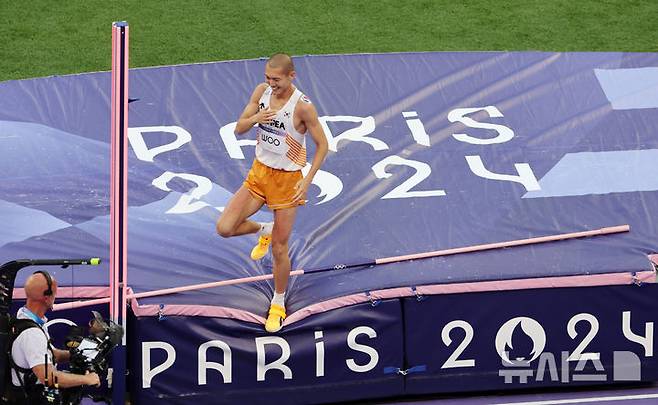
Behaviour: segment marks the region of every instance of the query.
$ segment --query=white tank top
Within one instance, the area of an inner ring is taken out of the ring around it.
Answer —
[[[283,107],[276,114],[271,124],[258,124],[257,131],[256,158],[262,163],[269,167],[289,171],[301,170],[306,164],[305,134],[298,133],[294,127],[294,111],[298,101],[302,97],[305,102],[310,102],[300,90],[296,89]],[[259,110],[269,108],[272,91],[269,85],[259,100]]]

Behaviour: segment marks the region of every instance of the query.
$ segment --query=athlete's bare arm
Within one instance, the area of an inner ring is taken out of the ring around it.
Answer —
[[[256,123],[269,124],[276,114],[277,110],[266,109],[259,111],[259,107],[258,103],[260,98],[268,86],[266,83],[262,83],[255,88],[251,96],[249,101],[238,120],[236,125],[235,132],[237,134],[242,134],[250,130]]]
[[[296,113],[298,113],[301,120],[305,125],[313,140],[316,145],[316,149],[310,169],[308,173],[296,186],[296,193],[293,198],[294,201],[305,198],[307,190],[313,178],[322,165],[328,151],[328,143],[322,127],[319,121],[317,111],[312,103],[300,102],[296,108]]]

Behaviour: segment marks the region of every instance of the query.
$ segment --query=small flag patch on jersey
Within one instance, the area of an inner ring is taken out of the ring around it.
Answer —
[[[310,99],[305,95],[302,95],[300,99],[304,102],[307,103],[311,103]]]

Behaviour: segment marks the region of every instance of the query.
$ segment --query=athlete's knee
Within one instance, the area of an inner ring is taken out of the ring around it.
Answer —
[[[288,245],[287,241],[278,241],[273,239],[271,244],[272,254],[276,257],[287,257],[288,255]]]
[[[233,228],[229,226],[226,222],[221,220],[221,218],[217,221],[216,226],[216,231],[219,236],[226,238],[231,237],[233,234]]]

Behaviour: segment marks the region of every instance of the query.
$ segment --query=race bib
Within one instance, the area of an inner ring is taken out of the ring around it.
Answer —
[[[259,126],[258,131],[258,143],[265,149],[276,154],[281,155],[285,155],[288,151],[289,147],[285,141],[286,137],[277,134],[272,132],[268,131],[266,127]]]

